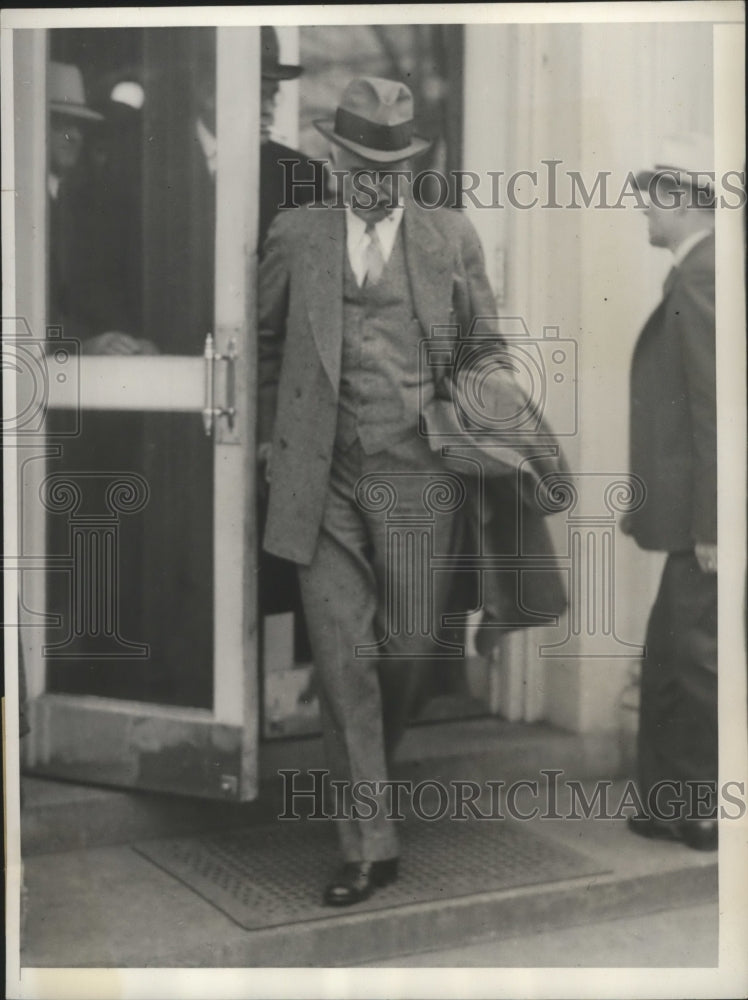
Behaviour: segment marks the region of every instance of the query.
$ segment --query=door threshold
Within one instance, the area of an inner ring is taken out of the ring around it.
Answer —
[[[246,803],[212,801],[206,810],[204,800],[182,796],[101,787],[27,776],[23,778],[25,797],[22,819],[23,851],[25,855],[68,851],[85,847],[127,843],[140,839],[271,822],[282,808],[282,770],[306,771],[325,766],[321,737],[305,737],[261,744],[261,791],[257,801]],[[616,732],[582,734],[566,732],[546,723],[523,724],[492,718],[427,723],[413,727],[404,735],[392,776],[472,781],[537,779],[542,769],[556,769],[572,780],[625,775],[631,754]]]

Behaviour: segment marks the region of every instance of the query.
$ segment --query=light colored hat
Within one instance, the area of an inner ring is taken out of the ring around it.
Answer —
[[[714,146],[712,137],[706,134],[693,132],[684,134],[663,137],[653,168],[638,172],[635,179],[639,189],[648,189],[653,180],[660,177],[669,178],[680,187],[691,187],[713,192],[714,186],[707,175],[714,171]]]
[[[50,62],[48,72],[48,86],[49,106],[51,111],[73,117],[93,121],[101,121],[103,116],[86,105],[82,73],[76,65]]]
[[[334,120],[318,120],[313,123],[318,131],[335,143],[375,163],[395,163],[423,152],[431,145],[429,140],[415,135],[413,131],[413,98],[410,89],[401,83],[376,77],[360,77],[351,81],[343,93]]]

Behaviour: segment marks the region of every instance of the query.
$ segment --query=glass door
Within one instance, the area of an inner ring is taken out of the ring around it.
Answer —
[[[17,31],[14,40],[17,303],[14,339],[29,363],[19,367],[19,400],[41,394],[39,426],[18,435],[22,646],[30,696],[31,732],[25,741],[27,770],[68,779],[243,800],[256,795],[258,727],[255,470],[255,308],[259,118],[259,29],[255,28],[151,28]]]

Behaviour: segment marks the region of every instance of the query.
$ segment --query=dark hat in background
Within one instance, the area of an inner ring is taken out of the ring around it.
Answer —
[[[297,79],[304,69],[298,65],[280,64],[280,50],[278,36],[274,27],[264,26],[261,29],[261,74],[262,78],[279,81]]]
[[[82,73],[76,65],[56,62],[50,62],[48,69],[47,83],[49,107],[52,112],[87,121],[102,121],[103,115],[87,106],[86,101]]]
[[[344,90],[334,119],[314,121],[318,131],[336,144],[351,151],[372,162],[381,163],[394,163],[422,153],[432,145],[430,141],[414,134],[413,99],[410,89],[401,83],[376,77],[359,77],[351,81]]]
[[[663,137],[654,159],[654,167],[637,172],[635,179],[639,190],[650,191],[653,185],[662,184],[664,188],[677,189],[685,189],[703,193],[703,207],[706,207],[709,197],[714,197],[714,146],[712,137],[701,133],[692,132],[683,134]]]

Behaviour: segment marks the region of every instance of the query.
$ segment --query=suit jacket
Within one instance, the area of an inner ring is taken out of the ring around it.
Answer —
[[[312,162],[303,153],[271,140],[260,145],[260,203],[258,245],[262,248],[270,225],[282,206],[292,202],[298,206],[307,204],[314,200],[322,203],[324,192],[324,175],[321,164],[316,172]],[[289,178],[294,182],[293,190],[289,189]],[[281,161],[295,161],[292,167]]]
[[[715,328],[715,247],[713,233],[697,244],[666,280],[663,299],[647,322],[635,348],[631,370],[630,467],[643,481],[647,490],[644,505],[631,516],[631,530],[640,547],[673,552],[692,549],[696,542],[715,543],[717,539],[717,470]]]
[[[270,229],[260,270],[259,295],[259,440],[273,442],[272,474],[264,545],[269,552],[306,565],[313,555],[323,512],[335,438],[343,329],[343,268],[346,245],[345,212],[333,209],[303,208],[277,218]],[[413,296],[414,309],[425,335],[435,326],[458,323],[469,328],[474,317],[495,317],[496,306],[485,273],[481,246],[472,225],[463,215],[447,210],[425,210],[409,200],[403,217],[405,257]]]

